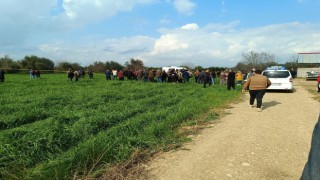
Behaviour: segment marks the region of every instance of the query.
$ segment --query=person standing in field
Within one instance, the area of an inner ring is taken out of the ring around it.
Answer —
[[[216,70],[212,70],[211,75],[212,79],[211,77],[212,84],[215,84],[215,79],[217,76],[216,72],[214,71]]]
[[[168,78],[167,82],[170,83],[176,83],[178,80],[178,76],[175,71],[174,69],[169,69]]]
[[[93,79],[93,71],[94,70],[90,69],[88,71],[89,78],[92,79]]]
[[[111,71],[107,69],[105,72],[106,80],[111,80]]]
[[[156,78],[158,83],[161,83],[162,81],[162,73],[161,69],[159,69],[156,71],[155,78]]]
[[[5,72],[2,70],[0,70],[0,82],[3,83],[4,83],[5,79]]]
[[[85,77],[85,70],[83,69],[81,69],[79,73],[80,73],[80,77],[83,78]]]
[[[30,69],[29,73],[30,79],[34,79],[34,70],[32,69]]]
[[[145,69],[143,72],[143,80],[144,82],[148,82],[148,79],[149,69]]]
[[[229,71],[227,79],[227,90],[230,90],[231,88],[235,90],[235,72],[231,69],[229,69]]]
[[[197,70],[193,73],[195,78],[195,82],[198,83],[198,79],[199,73],[200,73],[198,69],[195,69]]]
[[[112,71],[112,79],[115,80],[117,79],[117,71],[118,70],[114,69]]]
[[[242,75],[241,71],[237,71],[236,75],[235,76],[236,80],[236,84],[238,85],[242,85],[243,81],[243,73]]]
[[[203,83],[204,75],[205,72],[200,69],[199,70],[199,75],[198,73],[197,83],[202,84]]]
[[[162,82],[167,82],[168,74],[165,70],[162,70]]]
[[[225,80],[226,78],[226,73],[223,71],[221,71],[220,76],[220,85],[225,85],[226,84]]]
[[[211,76],[209,72],[209,70],[205,70],[207,71],[203,71],[203,77],[202,75],[203,81],[203,88],[206,88],[206,84],[209,84],[210,87],[212,83],[211,82]]]
[[[262,100],[267,88],[271,85],[271,81],[265,76],[261,75],[261,70],[256,70],[255,73],[255,75],[250,77],[247,81],[243,87],[242,92],[245,92],[246,88],[249,87],[249,91],[250,97],[249,103],[250,107],[253,107],[253,105],[256,98],[257,103],[257,107],[259,112],[262,111]]]
[[[182,83],[183,79],[183,76],[181,68],[179,71],[177,68],[176,72],[178,76],[178,82],[181,83]]]
[[[73,74],[74,74],[75,79],[76,83],[79,79],[80,77],[79,71],[77,70],[75,70]]]
[[[36,78],[39,79],[40,79],[40,74],[41,76],[40,70],[35,70],[34,73]]]
[[[118,77],[120,81],[123,81],[124,79],[124,73],[121,69],[118,74]]]
[[[72,82],[74,75],[73,71],[69,68],[67,72],[68,81],[71,81]]]
[[[150,71],[149,69],[148,76],[148,81],[150,82],[154,82],[154,73],[152,68]]]
[[[140,68],[137,72],[137,79],[138,81],[142,81],[143,72]]]
[[[188,70],[183,70],[182,73],[183,79],[183,83],[189,82],[190,75],[189,74]]]

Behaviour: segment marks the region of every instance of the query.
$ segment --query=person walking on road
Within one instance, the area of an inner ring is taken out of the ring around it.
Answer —
[[[259,112],[262,111],[262,100],[266,90],[271,84],[271,81],[265,76],[261,75],[261,70],[256,70],[255,73],[255,75],[250,77],[245,84],[242,89],[242,92],[245,92],[246,88],[249,87],[249,91],[250,97],[249,103],[250,107],[253,107],[253,105],[256,98],[257,102],[257,107]]]

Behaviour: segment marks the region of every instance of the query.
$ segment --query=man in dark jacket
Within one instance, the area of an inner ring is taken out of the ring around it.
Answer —
[[[227,89],[230,90],[231,88],[235,89],[235,72],[231,69],[230,69],[228,74],[227,81]]]
[[[308,160],[304,168],[301,178],[301,180],[319,180],[320,178],[320,115],[319,115],[317,124],[315,126],[312,137],[311,144],[311,148],[309,154]]]
[[[204,71],[202,77],[204,86],[202,87],[206,88],[206,84],[209,84],[210,87],[212,83],[211,80],[211,76],[208,69],[207,71],[206,69],[205,73]]]
[[[5,74],[4,76],[5,72],[2,70],[0,70],[0,82],[2,82],[3,83],[5,79]]]

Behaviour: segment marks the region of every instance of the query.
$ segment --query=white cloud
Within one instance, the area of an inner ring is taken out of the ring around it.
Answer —
[[[138,6],[150,3],[159,2],[159,0],[119,0],[115,1],[107,0],[64,0],[61,7],[57,0],[31,0],[25,1],[15,0],[1,2],[0,21],[0,55],[7,54],[17,59],[33,54],[49,58],[56,61],[67,60],[87,65],[96,60],[113,60],[123,63],[131,58],[137,57],[144,61],[147,66],[179,65],[188,62],[204,66],[232,66],[241,60],[242,54],[251,51],[264,51],[272,53],[282,61],[287,57],[300,52],[320,51],[320,24],[304,23],[296,22],[270,25],[248,29],[239,29],[240,20],[223,24],[209,24],[199,27],[196,22],[161,30],[160,35],[146,36],[132,35],[127,37],[109,38],[103,34],[85,34],[83,29],[79,28],[92,22],[105,20],[119,13],[131,10]],[[190,14],[194,9],[196,5],[190,1],[176,0],[170,0],[181,13]],[[159,23],[172,24],[168,19],[169,15]],[[134,30],[131,26],[128,31]]]
[[[65,16],[71,20],[72,20],[79,23],[85,23],[93,21],[96,21],[104,19],[109,18],[121,12],[131,11],[134,7],[138,5],[152,3],[156,1],[156,0],[116,0],[117,1],[111,0],[64,0],[62,5],[65,10],[65,13],[61,16],[63,17]]]
[[[187,24],[181,27],[181,29],[186,30],[196,30],[200,27],[195,23],[190,23],[192,24]]]
[[[178,36],[176,35],[171,34],[167,34],[160,37],[160,39],[155,42],[154,49],[151,54],[155,55],[165,53],[169,53],[173,51],[177,51],[187,49],[189,45],[186,43],[184,43],[180,40],[178,40]]]
[[[306,52],[319,51],[320,41],[319,24],[292,22],[293,23],[278,24],[248,29],[236,30],[237,23],[221,24],[211,24],[191,31],[179,28],[163,31],[161,36],[157,38],[145,36],[136,36],[110,39],[101,37],[81,38],[76,41],[72,40],[62,40],[53,42],[49,42],[39,45],[37,50],[33,49],[24,49],[18,52],[23,55],[25,55],[36,52],[40,56],[46,57],[56,61],[67,60],[73,62],[78,62],[83,65],[87,65],[98,60],[102,61],[113,60],[123,64],[131,58],[138,58],[144,61],[146,66],[156,66],[179,65],[191,62],[196,65],[200,65],[204,67],[217,66],[233,66],[242,59],[242,54],[250,51],[263,52],[268,52],[274,54],[279,60],[284,62],[293,55],[299,52]]]
[[[60,3],[56,0],[30,0],[26,1],[16,0],[7,1],[1,2],[0,20],[1,24],[0,29],[0,37],[1,41],[0,44],[10,45],[14,45],[18,43],[23,43],[28,39],[35,39],[42,35],[65,33],[66,31],[80,28],[94,22],[105,20],[122,12],[130,11],[135,7],[141,5],[148,4],[158,1],[156,0],[109,0],[64,0]]]
[[[192,15],[193,13],[193,11],[196,6],[196,4],[189,0],[174,0],[174,2],[173,3],[175,8],[179,13],[188,15]]]
[[[18,43],[23,43],[26,38],[30,37],[34,33],[39,31],[36,29],[44,29],[45,25],[43,24],[47,24],[47,18],[50,17],[50,8],[54,6],[57,0],[45,0],[41,1],[35,0],[22,1],[18,0],[12,0],[8,1],[2,1],[1,3],[0,20],[1,24],[0,29],[0,38],[1,40],[0,45],[4,45],[8,46],[15,45]]]
[[[62,41],[51,43],[43,44],[38,46],[39,50],[43,56],[59,61],[66,60],[80,63],[83,65],[88,65],[94,61],[102,61],[113,60],[123,64],[131,58],[135,57],[141,54],[150,52],[153,45],[155,41],[155,39],[145,36],[135,36],[130,38],[110,39],[102,39],[98,38],[88,39],[83,39],[78,42],[70,42]]]
[[[278,57],[280,62],[285,62],[293,55],[299,53],[297,52],[319,51],[320,39],[320,33],[316,30],[320,28],[320,24],[313,24],[293,22],[294,23],[279,24],[249,29],[239,30],[229,24],[223,25],[220,24],[216,26],[212,24],[196,31],[185,31],[182,29],[175,29],[171,31],[167,30],[157,41],[152,52],[143,56],[149,64],[164,65],[180,65],[190,61],[203,66],[233,66],[242,59],[242,54],[251,51],[271,53]],[[220,31],[213,31],[213,29],[218,30]]]

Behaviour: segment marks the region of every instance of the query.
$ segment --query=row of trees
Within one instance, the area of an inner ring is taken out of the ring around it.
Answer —
[[[44,69],[50,71],[50,70],[54,70],[54,62],[51,60],[46,58],[34,56],[26,56],[21,60],[15,61],[8,56],[3,56],[5,57],[0,58],[0,68],[3,69],[7,70],[9,72],[17,72],[22,70],[35,69]]]
[[[0,57],[0,68],[8,71],[9,72],[16,72],[24,70],[34,69],[50,71],[64,71],[69,68],[76,69],[91,69],[95,72],[103,72],[107,69],[121,69],[125,68],[130,69],[141,69],[145,68],[142,60],[132,58],[123,65],[119,64],[118,62],[112,61],[103,62],[101,61],[97,61],[85,67],[82,66],[78,63],[72,63],[65,61],[58,63],[55,67],[55,63],[51,60],[43,57],[33,56],[26,56],[21,60],[15,61],[8,56]],[[279,64],[276,58],[273,54],[265,52],[257,52],[251,51],[248,53],[242,54],[242,58],[240,62],[233,68],[237,70],[248,71],[252,68],[261,69],[265,69],[270,66],[284,66],[288,69],[292,68],[297,69],[299,65],[299,67],[310,67],[310,64],[302,64],[298,64],[298,56],[292,56],[287,62],[283,64]],[[190,70],[193,70],[197,68],[204,69],[202,66],[193,67],[186,65],[180,65]],[[209,69],[216,70],[222,70],[226,67],[209,67]]]
[[[45,58],[32,55],[33,56],[26,56],[21,60],[16,61],[12,59],[8,56],[1,57],[0,60],[0,69],[3,69],[10,73],[10,72],[13,73],[21,71],[28,71],[31,69],[35,69],[43,71],[65,71],[70,68],[73,69],[91,69],[95,72],[103,72],[107,69],[121,69],[125,68],[138,69],[144,68],[144,66],[143,61],[137,59],[133,59],[133,58],[126,62],[124,66],[114,61],[109,61],[105,62],[97,61],[90,65],[86,67],[81,66],[79,63],[72,63],[65,61],[58,63],[55,67],[55,63],[52,60]]]

